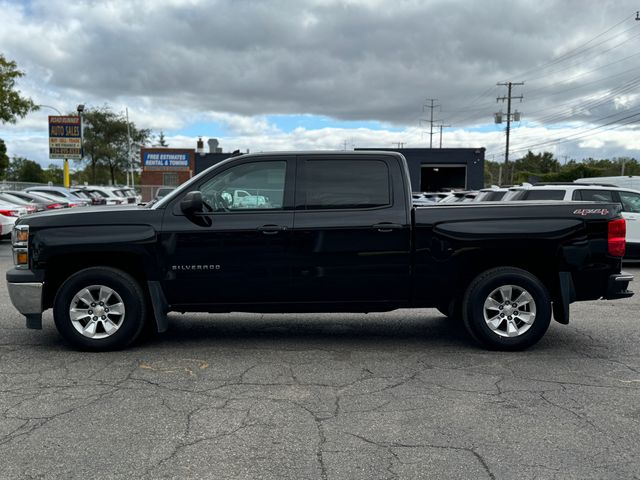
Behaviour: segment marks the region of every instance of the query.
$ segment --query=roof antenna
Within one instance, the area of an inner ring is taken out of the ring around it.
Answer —
[[[637,21],[640,21],[640,11],[638,11],[636,12],[636,16],[635,20]]]

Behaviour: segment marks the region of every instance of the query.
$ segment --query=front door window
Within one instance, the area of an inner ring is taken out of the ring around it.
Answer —
[[[286,168],[286,161],[270,161],[243,164],[227,169],[202,185],[200,189],[204,201],[211,210],[217,212],[226,212],[256,210],[283,210],[283,205]]]

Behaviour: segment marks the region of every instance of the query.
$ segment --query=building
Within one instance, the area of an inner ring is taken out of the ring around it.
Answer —
[[[210,139],[208,143],[210,152],[205,153],[203,141],[199,138],[196,149],[186,149],[159,147],[142,148],[140,154],[141,165],[142,169],[140,182],[142,189],[143,201],[148,201],[153,198],[158,187],[163,186],[175,187],[183,183],[210,166],[229,157],[232,153],[223,153],[216,139]]]
[[[429,192],[453,189],[466,190],[477,190],[484,187],[484,148],[440,148],[436,149],[424,148],[357,148],[356,150],[394,151],[403,154],[407,161],[412,191],[420,191]],[[141,152],[143,200],[148,201],[155,195],[155,189],[160,186],[178,186],[193,176],[239,152],[223,153],[216,139],[208,139],[209,152],[205,152],[203,140],[199,138],[196,149],[177,149],[157,147],[151,148],[143,148]]]
[[[432,192],[451,189],[472,190],[477,190],[484,187],[484,160],[485,148],[439,148],[435,149],[427,148],[355,148],[359,150],[393,151],[403,154],[407,161],[411,183],[412,192]]]

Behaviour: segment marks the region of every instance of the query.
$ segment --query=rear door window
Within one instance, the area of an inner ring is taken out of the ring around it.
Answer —
[[[378,160],[314,160],[305,160],[304,171],[304,187],[298,193],[305,198],[297,200],[307,210],[342,209],[355,209],[385,207],[391,205],[391,194],[389,170],[385,162]]]

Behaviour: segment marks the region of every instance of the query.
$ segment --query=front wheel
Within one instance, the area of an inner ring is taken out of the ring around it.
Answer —
[[[539,341],[546,332],[550,324],[552,308],[549,293],[539,279],[525,270],[509,267],[502,267],[489,270],[481,274],[472,281],[467,290],[462,303],[464,324],[472,337],[483,346],[497,350],[520,350],[530,347]]]
[[[59,289],[54,301],[54,319],[57,329],[64,338],[75,347],[82,350],[103,351],[124,348],[135,340],[140,334],[144,325],[145,313],[144,293],[136,280],[128,274],[120,270],[107,267],[94,267],[79,271],[69,277]]]

